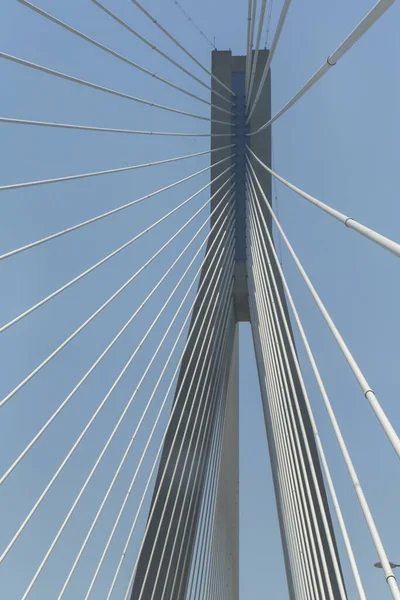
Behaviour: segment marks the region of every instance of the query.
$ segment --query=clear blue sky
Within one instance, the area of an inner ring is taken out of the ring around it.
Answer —
[[[398,73],[400,5],[396,4],[329,74],[272,127],[275,170],[305,190],[393,239],[399,240],[398,161],[400,83]],[[349,231],[278,184],[277,209],[290,240],[395,427],[400,430],[399,385],[399,265],[396,258]],[[391,560],[400,562],[398,461],[283,247],[280,257],[364,489]],[[256,600],[287,598],[266,440],[249,328],[241,328],[241,598]],[[207,150],[208,138],[147,138],[0,125],[0,185],[117,167]],[[1,325],[85,269],[207,183],[208,172],[169,193],[1,264]],[[2,473],[71,389],[135,309],[202,222],[199,217],[177,243],[45,369],[2,409],[0,427]],[[81,181],[3,193],[0,200],[1,253],[125,203],[208,165],[207,156],[172,165]],[[123,283],[207,198],[207,191],[169,222],[0,337],[2,398]],[[138,129],[191,132],[208,132],[208,123],[146,107],[1,61],[0,116]],[[208,108],[106,55],[12,0],[3,0],[0,9],[1,50],[140,97],[204,116]],[[0,498],[0,549],[6,544],[135,347],[182,271],[181,266],[78,394],[64,414],[6,484]],[[123,381],[15,550],[0,568],[3,599],[19,599],[146,365],[157,342],[175,311],[171,306]],[[294,0],[273,63],[273,112],[279,109],[322,63],[372,6],[372,0],[324,2]],[[170,350],[176,326],[118,437],[32,594],[34,600],[55,599],[89,521],[128,441],[132,429]],[[306,382],[369,600],[390,597],[381,571],[372,568],[376,555],[300,343],[298,347]],[[205,98],[206,91],[111,21],[88,0],[37,0],[38,5],[149,69]],[[231,48],[236,55],[245,53],[247,1],[182,0],[182,4],[220,49]],[[78,599],[90,578],[140,452],[135,449],[65,597]],[[144,5],[204,63],[210,65],[210,47],[188,23],[171,0],[145,0]],[[109,1],[105,4],[201,78],[208,78],[186,58],[127,0]],[[139,500],[133,498],[94,597],[101,599]],[[344,551],[342,560],[350,600],[357,597]],[[121,576],[120,591],[126,586],[136,541]],[[150,417],[137,441],[139,448],[151,427]],[[274,0],[272,32],[282,3]],[[143,489],[144,475],[137,484]]]

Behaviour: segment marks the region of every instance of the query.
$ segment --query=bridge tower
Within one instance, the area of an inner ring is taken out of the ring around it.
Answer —
[[[271,118],[271,75],[270,71],[251,120],[246,123],[246,56],[233,56],[231,51],[213,51],[212,56],[212,89],[221,93],[220,81],[235,93],[235,104],[232,108],[229,142],[217,106],[212,107],[211,150],[233,145],[212,154],[211,185],[211,224],[221,224],[209,238],[189,333],[188,344],[182,361],[174,402],[177,406],[166,436],[153,495],[149,519],[130,600],[205,598],[201,588],[197,589],[198,571],[203,568],[210,600],[215,596],[239,600],[239,485],[238,366],[239,322],[249,322],[252,328],[272,474],[290,599],[339,597],[340,564],[313,433],[305,402],[305,390],[299,370],[282,282],[272,251],[264,234],[263,260],[255,253],[253,236],[260,235],[251,223],[251,200],[257,193],[248,167],[249,162],[266,196],[271,199],[271,175],[251,159],[248,147],[267,165],[271,166],[271,127],[255,137],[248,136]],[[269,50],[260,50],[254,74],[254,89],[258,88]],[[232,195],[221,189],[218,178],[226,172],[227,160],[230,167]],[[271,213],[260,203],[262,221],[272,237]],[[212,319],[205,323],[206,308],[213,302],[217,305]],[[222,254],[218,269],[209,268],[216,252]],[[268,332],[261,328],[267,318]],[[212,99],[218,106],[218,96]],[[227,259],[233,254],[233,263]]]

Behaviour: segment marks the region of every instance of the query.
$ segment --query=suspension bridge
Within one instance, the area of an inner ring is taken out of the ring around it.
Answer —
[[[399,14],[395,0],[381,0],[368,8],[318,61],[319,67],[275,110],[274,93],[284,74],[272,70],[291,16],[300,2],[263,0],[221,4],[223,11],[241,14],[230,48],[218,46],[218,19],[198,23],[188,3],[90,0],[71,3],[7,0],[0,8],[2,95],[0,99],[1,158],[1,316],[0,594],[2,599],[206,600],[273,597],[293,600],[400,599],[394,561],[400,558],[398,504],[398,371],[396,277],[400,248],[396,214],[385,197],[348,206],[333,196],[316,195],[276,162],[277,127],[341,70],[348,57]],[[262,441],[242,433],[253,393],[240,388],[245,334],[254,355]],[[372,308],[360,340],[368,359],[358,360],[352,328],[343,326],[334,303],[336,293],[357,319],[357,302]],[[274,505],[249,516],[242,502],[253,482],[269,474]],[[269,542],[282,570],[274,585],[273,557],[258,569],[257,589],[242,582],[242,573]],[[275,520],[280,537],[271,542],[256,530]],[[252,523],[252,543],[244,548],[243,522]],[[361,169],[372,188],[385,175]],[[385,118],[381,108],[362,127],[372,132],[374,123]],[[377,310],[371,300],[374,288],[381,292],[383,309]],[[378,78],[380,66],[373,63],[361,76]],[[334,297],[325,297],[326,282],[313,276],[321,268]],[[377,330],[388,328],[385,348],[380,348]],[[205,61],[193,49],[195,36],[203,45]],[[340,182],[341,170],[333,163],[329,175]],[[297,135],[295,116],[286,143]],[[335,258],[332,277],[325,249]],[[309,157],[309,173],[320,157]],[[319,226],[307,232],[307,220]]]

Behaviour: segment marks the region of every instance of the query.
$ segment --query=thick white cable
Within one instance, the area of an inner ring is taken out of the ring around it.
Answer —
[[[251,40],[251,31],[252,9],[252,4],[253,0],[248,0],[248,5],[247,28],[247,39],[246,50],[245,73],[245,89],[247,92],[247,87],[249,75],[251,68],[251,57],[252,53]]]
[[[128,247],[141,237],[147,233],[172,214],[184,204],[181,204],[159,220],[132,238],[112,252],[59,288],[41,300],[0,327],[0,334],[13,325],[30,314],[77,282]],[[174,187],[187,180],[211,168],[212,167],[208,167],[195,174],[167,186],[139,199],[107,212],[99,216],[94,218],[95,219],[103,218],[115,212],[118,212]],[[188,200],[192,199],[212,184],[208,183],[192,196]],[[214,182],[231,168],[229,167],[213,180]],[[84,223],[93,222],[93,219]],[[223,159],[223,162],[230,159]]]
[[[278,351],[279,346],[273,336],[271,326],[273,320],[270,303],[264,279],[262,280],[259,257],[256,249],[253,258],[256,276],[258,281],[260,304],[256,292],[257,312],[260,318],[262,334],[261,341],[264,359],[269,367],[271,382],[266,382],[270,389],[269,393],[272,423],[275,432],[274,436],[277,441],[277,457],[283,461],[283,473],[287,472],[287,483],[283,482],[283,495],[288,502],[288,516],[286,520],[289,534],[292,528],[294,535],[294,542],[289,538],[288,542],[294,546],[291,550],[294,567],[293,576],[297,574],[297,582],[294,577],[293,583],[297,586],[307,586],[314,590],[314,598],[318,598],[324,593],[324,589],[308,506],[307,497],[308,486],[305,492],[303,478],[304,462],[300,468],[299,455],[295,450],[298,437],[293,429],[293,419],[290,419],[287,398],[289,393],[285,370],[283,369],[282,358]],[[255,236],[253,209],[250,204],[251,230],[252,242],[257,249],[258,241]],[[303,573],[302,577],[298,576],[299,571]],[[315,524],[315,512],[312,516]]]
[[[159,81],[180,92],[230,115],[231,115],[231,111],[222,108],[196,95],[149,70],[139,65],[133,61],[104,45],[87,35],[41,9],[27,0],[16,0],[37,13],[68,31],[118,59]]]
[[[168,55],[162,51],[156,46],[150,42],[109,9],[105,7],[102,3],[97,0],[91,0],[94,4],[136,37],[168,61],[201,85],[206,88],[229,104],[233,106],[233,102],[217,91],[213,90],[211,86],[205,83],[188,70],[184,68],[181,64],[174,60]]]
[[[154,294],[184,255],[186,251],[205,227],[209,221],[216,208],[221,204],[230,190],[223,196],[218,204],[197,231],[189,242],[146,297],[92,365],[88,371],[83,376],[68,395],[29,443],[0,478],[0,485],[2,485],[7,478],[14,470],[30,450],[45,432],[96,368],[141,311],[148,301]],[[184,273],[171,293],[143,338],[136,348],[135,353],[139,350],[155,325],[188,271],[197,257],[210,235],[214,227],[215,223],[190,262]],[[200,212],[212,201],[215,194],[191,217],[192,222]],[[190,222],[189,220],[180,231],[182,231]],[[223,186],[215,193],[219,194]]]
[[[221,307],[225,307],[225,312],[227,306],[231,299],[230,296],[230,292],[233,286],[232,278],[233,272],[233,255],[231,252],[226,256],[230,256],[231,268],[228,270],[225,264],[225,272],[221,271],[225,280],[223,291],[222,293],[218,292],[217,296],[223,297],[227,296],[224,303],[216,301],[212,303],[212,313],[207,325],[207,333],[211,326],[215,312],[220,313]],[[165,470],[164,472],[155,499],[154,499],[143,537],[137,560],[136,561],[132,572],[132,576],[128,585],[127,593],[128,595],[134,577],[135,575],[138,562],[145,538],[154,512],[154,508],[159,496],[159,490],[164,480]],[[209,346],[213,336],[203,335],[202,344],[196,363],[196,372],[200,362],[200,357],[204,348],[205,343],[208,338]],[[217,328],[220,328],[223,321],[224,320],[220,318],[216,320],[217,324]],[[185,413],[183,408],[177,428],[177,432],[182,421],[182,415]],[[203,362],[201,369],[200,379],[206,364]],[[185,408],[190,394],[186,394],[186,397],[184,406]],[[190,415],[192,414],[194,407],[194,403],[191,404],[190,411]],[[171,448],[172,448],[176,441],[176,435],[175,433]],[[196,422],[199,414],[199,404],[197,407]],[[167,465],[168,463],[172,452],[170,451],[167,458]],[[182,443],[180,444],[179,457],[182,449]],[[183,386],[181,385],[178,393],[180,394]],[[148,570],[146,570],[145,579],[147,578]],[[187,431],[187,427],[184,433],[185,438]],[[193,386],[193,379],[189,385]],[[106,599],[110,599],[110,592]],[[153,468],[156,464],[156,461],[153,462]],[[158,536],[159,528],[157,531],[156,537]],[[186,370],[185,377],[186,377],[188,370]],[[216,287],[215,285],[214,291],[216,291]],[[135,516],[135,524],[137,520]],[[141,594],[138,599],[140,600]],[[219,309],[217,312],[217,306]]]
[[[105,170],[55,178],[40,180],[19,183],[0,186],[0,192],[10,190],[31,187],[35,186],[62,182],[86,178],[135,170],[147,167],[156,166],[166,164],[204,155],[227,148],[232,146],[225,146],[218,148],[204,151],[187,155],[156,161],[123,167]],[[4,257],[0,256],[0,260]]]
[[[83,323],[69,336],[45,359],[22,381],[0,401],[0,408],[10,399],[23,387],[44,367],[73,339],[101,312],[146,268],[169,244],[171,240],[168,240],[153,256],[144,263],[141,268],[137,271],[115,292]],[[178,209],[174,209],[170,214]],[[212,184],[209,182],[208,186]]]
[[[192,60],[205,72],[210,76],[217,82],[227,91],[233,96],[235,96],[231,89],[218,79],[210,70],[205,67],[173,36],[136,0],[131,0],[133,4],[139,8],[164,34],[178,47]]]
[[[104,497],[82,545],[76,557],[59,595],[58,600],[62,598],[66,588],[82,555],[112,490],[115,482],[124,464],[133,443],[144,419],[154,398],[156,392],[167,367],[166,363],[149,399],[144,410],[129,444],[123,456]],[[205,239],[190,262],[188,266],[169,296],[162,309],[159,313],[124,367],[117,381],[118,382],[133,360],[142,345],[157,322],[165,308],[173,296],[198,256],[218,222],[225,209],[224,208]],[[156,355],[163,344],[196,281],[201,270],[201,266],[197,271],[186,293],[159,344],[154,354]],[[140,460],[130,487],[126,496],[127,500],[141,465],[143,460]],[[108,549],[108,544],[103,554],[95,574],[92,587],[94,583]],[[155,425],[146,443],[146,451],[151,440],[152,434],[155,429]],[[110,535],[111,541],[117,525]],[[164,402],[159,414],[160,416],[165,404]],[[189,309],[190,315],[194,304]],[[153,360],[149,365],[148,371],[152,364]],[[178,344],[176,340],[174,347]],[[136,389],[132,399],[136,394]]]
[[[197,409],[194,423],[196,423],[202,407],[200,402],[192,402],[189,413],[187,426],[181,440],[178,455],[170,482],[174,481],[177,471],[183,446],[183,442],[186,438],[188,430],[188,426],[192,421],[192,413],[196,405]],[[160,532],[161,526],[171,491],[171,486],[170,484],[155,537],[153,543],[151,552],[143,582],[146,582],[149,572],[150,566],[154,553]],[[211,342],[218,338],[217,334],[205,334],[204,341],[208,338],[208,344],[206,355],[209,356],[209,349],[211,346]],[[190,452],[186,452],[183,469],[180,469],[181,475],[178,486],[178,496],[181,488],[182,479]],[[168,465],[171,453],[176,442],[180,424],[182,420],[183,410],[171,446],[169,456],[167,460]],[[227,321],[229,313],[225,302],[225,317],[220,316],[217,322],[217,332],[222,323]],[[188,447],[191,448],[196,427],[195,425],[192,429],[188,444]],[[202,373],[197,380],[197,384],[194,397],[196,397],[199,389],[200,382],[202,379]],[[208,360],[206,376],[204,381],[207,381],[209,371],[213,362]],[[166,470],[164,471],[156,498],[158,498],[160,488],[164,479]],[[204,404],[203,413],[201,420],[200,430],[202,429],[202,425],[206,408]],[[141,600],[144,589],[143,585],[138,600]],[[191,388],[194,381],[193,377],[187,397],[189,397]],[[148,520],[149,524],[154,511],[152,510]],[[159,567],[156,577],[156,583],[161,569]],[[167,537],[171,528],[171,520],[167,532]],[[211,317],[208,324],[211,328],[212,321]],[[152,597],[148,600],[154,600],[154,587]],[[199,359],[202,355],[203,346],[199,354]],[[203,360],[203,368],[205,365],[206,360]],[[157,500],[156,499],[152,506],[154,507]],[[133,570],[135,573],[136,564]],[[216,300],[215,305],[219,304]],[[220,297],[223,297],[222,292]],[[220,301],[220,306],[223,304]],[[226,280],[229,282],[229,278]],[[228,295],[228,301],[230,300]]]
[[[267,0],[262,0],[258,28],[254,57],[251,69],[249,88],[247,94],[247,104],[249,104],[251,100],[252,91],[253,89],[254,81],[258,60],[259,51],[265,16],[266,6]]]
[[[263,198],[266,206],[289,251],[311,294],[348,363],[373,411],[390,441],[397,455],[400,457],[400,440],[390,421],[382,408],[369,384],[344,341],[342,337],[316,291],[284,232],[268,201],[251,164],[248,158],[247,159],[251,171]]]
[[[128,362],[97,408],[95,412],[89,420],[81,433],[54,474],[44,490],[3,552],[0,557],[0,563],[3,561],[17,540],[20,536],[52,486],[57,479],[72,455],[106,403],[125,372],[138,352],[146,337],[146,335],[131,356]],[[134,399],[139,388],[155,359],[156,353],[154,353],[152,359],[141,378],[140,383],[136,388],[121,416],[116,428],[114,428],[112,436],[113,437],[121,422]],[[157,349],[157,353],[161,347],[171,328],[171,323]],[[182,305],[194,284],[193,281],[183,300]],[[112,438],[108,440],[107,447],[111,441]]]
[[[321,512],[323,527],[331,556],[341,599],[346,600],[346,593],[335,546],[332,537],[331,529],[327,519],[326,508],[322,497],[308,440],[303,421],[301,410],[298,401],[287,352],[282,333],[278,327],[278,336],[283,352],[286,367],[289,373],[289,377],[293,394],[295,399],[295,405],[298,418],[310,469],[312,479],[316,492],[318,504]],[[258,234],[263,242],[263,247],[274,289],[278,302],[280,312],[289,344],[292,358],[293,359],[307,407],[309,403],[307,392],[301,374],[296,352],[279,291],[273,273],[273,269],[265,243],[262,237],[259,215],[261,208],[257,205],[255,217],[257,221]],[[330,575],[327,568],[325,570],[325,555],[323,555],[324,570],[328,585],[330,588]],[[273,311],[276,321],[279,317],[276,309],[273,305]],[[295,418],[291,405],[289,403],[289,410],[293,419]],[[270,295],[272,298],[272,289],[269,281],[267,280]],[[318,528],[317,532],[318,542],[320,534]],[[301,452],[301,447],[299,443],[299,452]],[[256,193],[254,187],[252,192]],[[322,552],[321,545],[319,550]]]
[[[366,600],[366,596],[356,562],[345,523],[335,489],[330,472],[329,466],[325,455],[311,406],[308,397],[305,397],[306,404],[324,471],[343,537],[350,564],[353,574],[358,592],[361,600]],[[322,395],[325,401],[327,397],[326,391],[318,370],[295,305],[292,297],[275,249],[271,235],[262,213],[260,215],[264,226],[263,228],[268,240],[269,247],[274,257],[274,260],[282,280],[283,285],[301,335],[305,348]],[[329,405],[329,397],[327,401]]]
[[[143,381],[156,357],[156,354],[154,354],[133,394],[121,414],[108,439],[83,485],[66,516],[56,535],[50,545],[46,553],[24,593],[20,600],[26,600],[52,552],[74,511],[106,452],[129,408],[140,386]],[[108,398],[116,384],[114,383],[106,397]],[[160,349],[161,345],[159,345],[157,351]],[[182,326],[182,333],[184,329],[184,326]],[[162,372],[165,372],[165,366]],[[134,439],[133,437],[132,442],[133,444]],[[172,325],[171,322],[169,329]]]
[[[269,126],[281,116],[303,96],[330,68],[336,64],[339,60],[385,12],[394,4],[395,0],[379,0],[376,4],[339,46],[326,60],[314,74],[292,98],[288,103],[267,122],[249,135],[253,135],[259,133]]]
[[[251,106],[250,110],[247,117],[246,124],[249,123],[251,117],[256,107],[263,89],[270,67],[282,30],[285,22],[288,11],[290,6],[291,0],[285,0],[281,11],[276,29],[274,36],[264,69],[261,77],[255,97],[254,101]]]
[[[158,462],[158,459],[162,449],[165,437],[168,430],[168,426],[171,421],[178,403],[174,402],[171,413],[164,435],[162,439],[149,476],[137,511],[126,541],[124,548],[107,595],[107,600],[110,598],[114,588],[128,548],[145,498]],[[195,320],[197,322],[200,311],[204,304],[205,298],[211,286],[212,278],[209,283],[205,294],[201,303],[201,307]],[[169,395],[171,389],[176,376],[178,373],[180,365],[178,364],[166,395]],[[135,570],[134,570],[126,592],[128,593],[133,581]],[[213,315],[217,304],[218,303],[214,302],[208,306],[212,306]],[[213,297],[218,286],[214,286],[212,297]],[[188,396],[187,394],[183,407],[186,407]],[[188,371],[186,369],[183,381],[184,383]],[[221,253],[218,258],[218,266],[222,255]],[[222,271],[220,270],[218,277],[218,280],[220,278]],[[184,350],[186,350],[189,341],[189,337]],[[178,392],[180,394],[183,385],[181,385]],[[199,358],[198,356],[196,366],[197,369]],[[143,539],[148,528],[147,526]],[[194,331],[194,326],[190,329]],[[203,335],[203,341],[206,339]]]
[[[45,127],[89,131],[99,132],[114,133],[140,135],[165,136],[186,137],[230,137],[231,133],[222,134],[204,133],[195,133],[163,132],[125,129],[119,128],[108,128],[92,126],[69,124],[31,120],[18,119],[5,117],[0,117],[0,123],[4,123],[22,125],[27,125]]]
[[[400,244],[363,225],[352,218],[331,207],[292,184],[270,169],[266,164],[262,162],[250,148],[246,146],[247,149],[259,164],[267,171],[287,187],[305,199],[342,223],[347,227],[356,231],[368,239],[383,247],[385,249],[399,257],[400,257]]]
[[[173,520],[173,516],[177,508],[178,499],[181,495],[180,490],[181,490],[183,474],[186,470],[186,466],[189,458],[189,453],[192,460],[189,469],[188,482],[197,480],[198,472],[198,468],[196,470],[196,474],[194,480],[192,475],[193,467],[197,461],[197,468],[200,462],[195,460],[199,446],[199,436],[195,441],[193,452],[187,453],[185,457],[183,466],[181,469],[181,475],[173,507],[171,512],[171,516],[166,534],[157,572],[154,582],[153,592],[150,600],[154,600],[154,596],[161,568],[164,558],[168,539],[170,535]],[[208,357],[208,366],[201,393],[198,396],[201,377],[198,379],[196,388],[193,397],[193,404],[198,404],[198,410],[200,410],[201,402],[201,398],[208,396],[203,396],[205,385],[209,377],[209,373],[213,362],[210,358],[207,349],[206,354]],[[182,502],[176,531],[180,531],[182,515],[188,491],[188,486],[187,484]],[[171,559],[175,549],[176,543],[176,537],[171,551],[169,551],[170,559],[167,569],[168,573],[171,567]],[[195,428],[193,427],[187,447],[192,448]],[[229,316],[229,312],[222,320],[227,323]],[[153,550],[155,549],[159,531],[153,544]],[[168,501],[171,489],[170,486],[165,504],[166,505]],[[217,344],[218,349],[222,342],[217,343],[215,337],[213,342]],[[221,351],[220,358],[220,364],[224,356]],[[202,432],[203,417],[199,428]],[[164,596],[165,586],[160,597]],[[168,574],[165,579],[165,585],[168,579]],[[207,407],[205,404],[203,410],[206,411]],[[209,336],[209,342],[211,342],[212,336]],[[224,333],[223,329],[220,335]],[[216,397],[214,393],[214,401]],[[162,521],[164,513],[161,518]]]
[[[70,75],[26,60],[0,51],[0,58],[14,62],[23,66],[37,70],[65,80],[74,82],[92,89],[95,89],[119,97],[170,112],[198,119],[217,123],[229,126],[231,126],[230,121],[222,121],[187,112],[156,103],[122,92],[79,78]]]

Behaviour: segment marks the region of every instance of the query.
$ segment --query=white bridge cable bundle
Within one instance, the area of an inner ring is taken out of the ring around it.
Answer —
[[[313,371],[336,436],[353,483],[355,491],[359,497],[361,506],[366,518],[367,524],[377,548],[378,554],[385,569],[385,576],[394,577],[374,523],[355,470],[341,432],[325,387],[317,366],[300,318],[281,266],[269,231],[258,205],[258,211],[263,225],[262,230],[268,241],[268,247],[274,257],[274,261],[282,279],[283,285],[310,362]],[[316,424],[312,417],[314,433],[317,443],[321,460],[339,522],[360,599],[365,600],[366,596],[348,535],[347,530],[338,500]],[[309,405],[307,410],[312,414],[311,406]]]
[[[322,315],[359,384],[367,401],[368,401],[371,407],[397,455],[400,457],[400,439],[393,426],[379,402],[359,366],[352,355],[344,340],[317,293],[302,265],[293,249],[282,228],[271,208],[263,191],[253,167],[247,157],[250,172],[261,194],[275,224],[284,241],[285,244]]]
[[[275,369],[278,377],[280,371],[282,373],[283,385],[285,392],[281,397],[281,402],[285,402],[285,399],[290,396],[288,384],[284,375],[284,370],[283,365],[285,361],[288,367],[286,354],[279,349],[283,347],[283,341],[280,337],[279,330],[276,326],[272,326],[272,342],[270,346],[272,354],[276,354],[276,365]],[[300,449],[300,443],[298,437],[298,433],[294,428],[294,417],[293,410],[289,401],[287,408],[287,414],[286,418],[289,418],[289,426],[290,436],[292,440],[291,445],[299,448],[300,462],[299,466],[295,456],[295,463],[299,472],[299,467],[305,475],[305,466]],[[272,299],[272,292],[270,287],[267,293],[264,297],[267,306],[270,306],[270,313],[266,320],[267,329],[271,328],[270,323],[275,324],[278,318],[275,305],[268,300],[268,296]],[[289,369],[288,370],[290,383],[296,408],[298,418],[300,423],[302,423],[301,412],[297,401],[297,397]],[[310,488],[305,477],[306,484],[305,486],[306,490],[301,495],[304,500],[307,495],[311,499]],[[336,569],[340,569],[339,568],[336,561],[336,553],[333,545],[330,550]],[[326,582],[329,582],[329,578],[326,563],[323,566],[323,576]],[[316,546],[311,536],[311,543],[313,549],[314,559],[317,563],[317,559]],[[317,533],[317,544],[319,547],[319,552],[323,555],[321,541]],[[304,429],[301,426],[304,443],[307,449],[308,445]],[[329,525],[325,520],[325,529],[329,540],[330,536]],[[325,509],[320,498],[321,513],[324,517]],[[342,599],[346,597],[343,587],[340,591]],[[316,523],[316,515],[312,510],[312,520]],[[258,268],[260,268],[260,255],[257,254]],[[319,575],[321,588],[320,593],[323,594],[322,580]],[[269,270],[272,281],[274,281],[271,266]],[[285,317],[282,306],[280,305],[283,320]],[[333,591],[329,589],[329,597],[333,597]],[[276,287],[274,296],[279,298],[277,289]],[[338,577],[340,582],[341,576],[339,570],[338,571]],[[258,287],[260,287],[262,279],[258,281]],[[310,536],[312,535],[309,522]],[[313,465],[311,459],[309,464]],[[291,333],[287,329],[287,334]],[[277,352],[273,349],[277,347]],[[271,336],[271,332],[267,338]],[[282,388],[282,380],[280,385]]]
[[[386,581],[394,599],[400,598],[400,591],[376,525],[359,480],[334,412],[305,333],[281,266],[278,259],[267,224],[260,208],[260,202],[255,186],[256,184],[260,194],[281,235],[315,300],[318,297],[291,246],[267,199],[249,159],[248,160],[248,174],[252,191],[253,214],[258,213],[257,220],[261,238],[267,238],[270,251],[273,255],[276,268],[280,274],[283,285],[297,324],[314,374],[349,473],[364,516],[382,566]],[[307,398],[307,407],[311,420],[314,434],[337,516],[344,539],[346,549],[360,599],[366,598],[365,593],[348,535],[346,527],[333,484],[324,452],[310,404]],[[353,358],[349,365],[355,369],[356,378],[359,370]],[[336,338],[344,343],[338,332]],[[329,316],[328,324],[333,323]],[[385,430],[390,440],[393,440]],[[374,394],[370,389],[369,394]],[[265,248],[265,241],[262,242]],[[393,439],[394,444],[397,439]],[[263,225],[261,229],[261,220]]]
[[[366,600],[366,597],[353,552],[348,536],[347,530],[333,484],[329,468],[320,439],[309,401],[306,395],[307,408],[313,428],[313,430],[325,475],[327,480],[330,492],[343,536],[359,594],[361,600]],[[268,257],[269,253],[273,256],[275,265],[280,275],[292,309],[295,310],[292,299],[289,295],[287,284],[281,267],[278,258],[267,224],[260,208],[253,188],[252,193],[252,216],[255,220],[261,245],[264,250],[264,254]],[[265,238],[267,238],[269,251],[266,247]],[[296,322],[299,323],[296,310]]]

